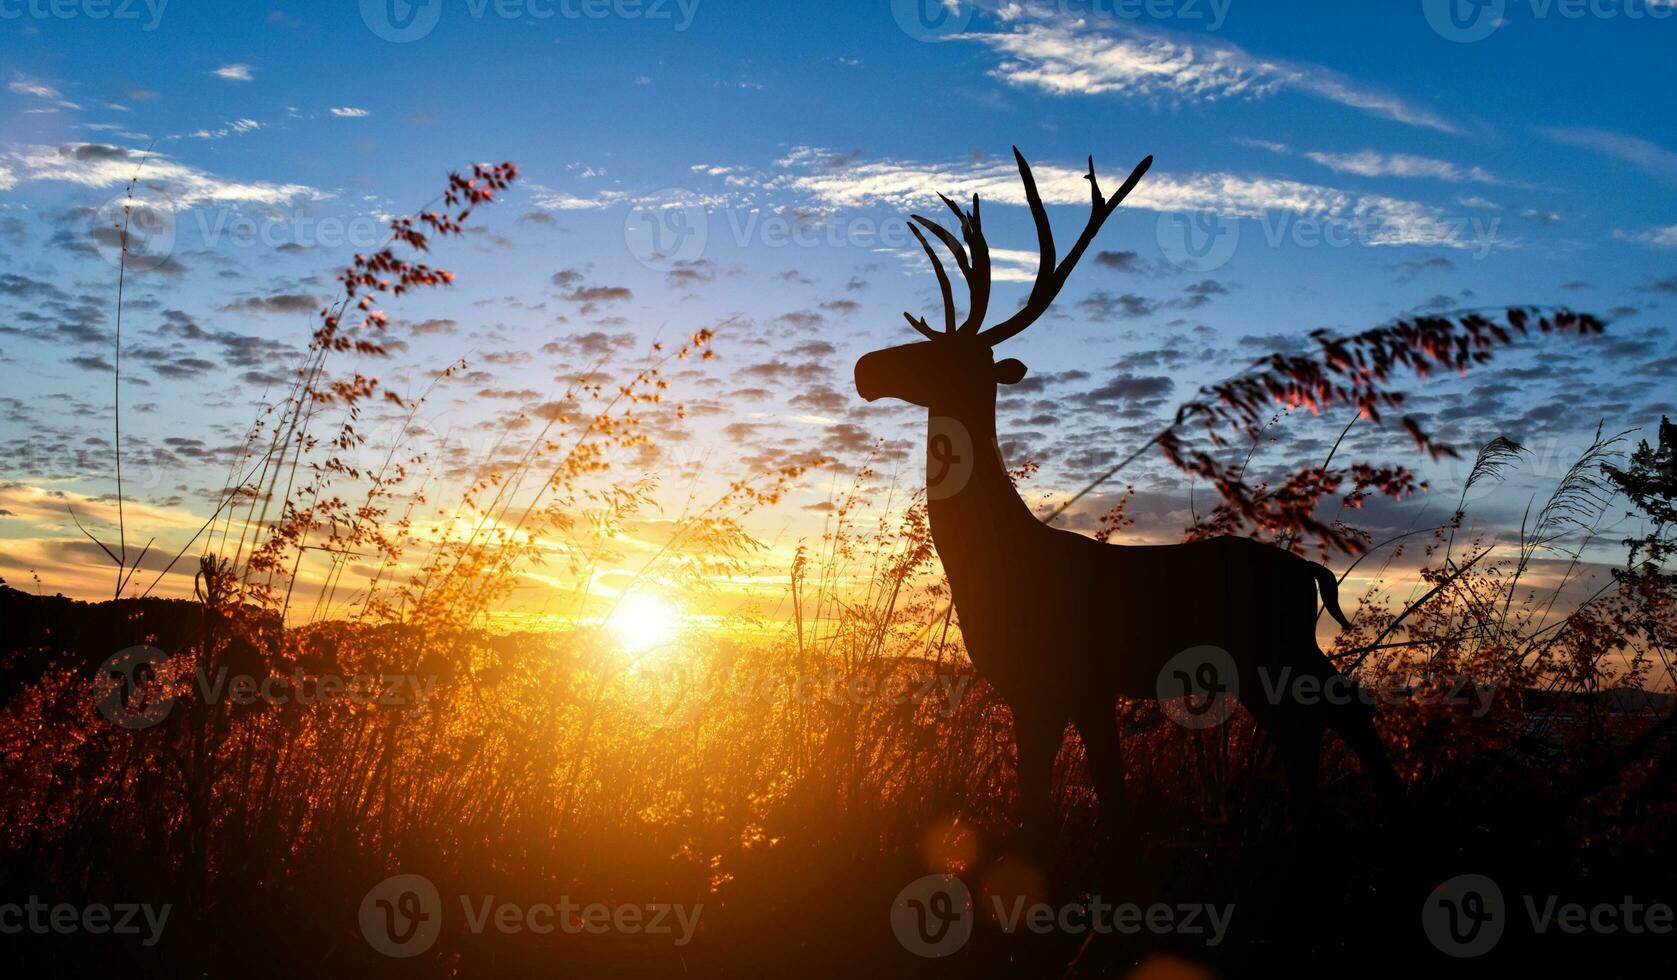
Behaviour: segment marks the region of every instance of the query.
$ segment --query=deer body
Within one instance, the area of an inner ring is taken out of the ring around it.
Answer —
[[[955,421],[973,434],[972,465],[959,492],[935,495],[928,505],[932,536],[945,569],[973,664],[1008,700],[1062,715],[1062,723],[1075,720],[1076,695],[1110,706],[1114,697],[1156,698],[1161,667],[1176,653],[1197,646],[1216,646],[1230,651],[1262,646],[1240,660],[1264,671],[1254,683],[1298,676],[1326,664],[1313,642],[1320,566],[1278,548],[1243,537],[1221,537],[1181,545],[1127,546],[1101,543],[1088,536],[1044,525],[1017,495],[993,439],[993,417]],[[928,444],[928,480],[945,468],[938,447]]]
[[[981,332],[990,286],[989,257],[975,195],[971,212],[943,199],[959,218],[966,249],[944,228],[915,215],[953,253],[972,293],[966,321],[957,328],[950,279],[918,227],[910,225],[933,262],[945,302],[945,330],[938,334],[923,319],[904,314],[927,341],[871,352],[856,363],[856,389],[866,400],[893,396],[928,408],[927,487],[930,525],[973,665],[1012,708],[1027,828],[1046,828],[1051,768],[1068,722],[1079,727],[1103,812],[1123,799],[1124,779],[1116,725],[1116,698],[1155,698],[1168,686],[1171,659],[1183,651],[1212,646],[1225,652],[1237,677],[1222,679],[1276,740],[1298,794],[1313,793],[1321,731],[1333,728],[1356,750],[1388,803],[1402,796],[1364,704],[1353,699],[1297,698],[1295,683],[1316,691],[1341,676],[1315,645],[1318,590],[1327,611],[1344,626],[1333,577],[1325,567],[1259,541],[1229,536],[1172,546],[1117,546],[1044,525],[1017,495],[996,442],[996,385],[1016,383],[1026,371],[1017,360],[995,361],[991,348],[1024,329],[1045,311],[1101,224],[1145,172],[1152,159],[1144,160],[1112,199],[1103,198],[1090,165],[1093,212],[1084,233],[1062,262],[1055,264],[1052,234],[1027,163],[1015,152],[1037,229],[1043,264],[1024,308],[1004,322]]]

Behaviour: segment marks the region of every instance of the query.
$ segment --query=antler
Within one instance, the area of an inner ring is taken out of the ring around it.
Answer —
[[[1102,197],[1091,156],[1087,178],[1091,186],[1092,210],[1086,227],[1072,249],[1058,265],[1051,227],[1029,165],[1017,147],[1013,148],[1037,232],[1041,257],[1038,275],[1024,307],[1006,320],[980,333],[980,327],[987,311],[991,286],[991,270],[988,246],[982,231],[978,195],[974,194],[971,212],[965,212],[946,196],[938,195],[959,220],[967,250],[946,228],[919,215],[913,215],[909,227],[925,251],[937,275],[945,309],[945,328],[942,335],[930,329],[924,317],[903,313],[912,327],[930,339],[951,335],[976,335],[992,347],[1024,330],[1045,313],[1104,222],[1134,188],[1153,163],[1152,155],[1142,160],[1111,199]],[[932,232],[953,256],[970,292],[968,316],[956,327],[952,288],[946,269],[915,222]]]
[[[983,332],[980,337],[993,346],[1014,336],[1035,322],[1048,308],[1104,222],[1140,181],[1154,161],[1151,155],[1144,158],[1110,199],[1103,198],[1094,169],[1093,158],[1089,157],[1087,179],[1090,184],[1092,201],[1090,217],[1079,239],[1063,260],[1056,266],[1052,230],[1028,163],[1015,146],[1014,152],[1037,230],[1040,256],[1039,272],[1024,307],[1006,320]]]
[[[982,232],[979,198],[974,193],[972,210],[965,212],[946,196],[939,194],[940,199],[958,219],[966,247],[941,225],[919,215],[911,215],[912,221],[908,226],[925,251],[937,275],[945,308],[945,335],[976,333],[987,311],[991,286],[991,266],[988,246]],[[956,327],[951,285],[943,264],[915,223],[931,231],[954,257],[969,291],[968,315],[960,325]],[[917,318],[905,312],[908,322],[924,335],[935,340],[939,335],[928,327],[924,317]]]

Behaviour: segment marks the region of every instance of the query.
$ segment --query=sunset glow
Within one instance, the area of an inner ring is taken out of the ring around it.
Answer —
[[[1149,980],[1382,975],[1672,975],[1677,862],[1677,87],[1670,83],[1677,0],[850,0],[832,4],[765,0],[0,0],[0,947],[18,976],[708,980]]]
[[[671,641],[681,628],[681,615],[677,608],[665,600],[651,595],[636,593],[622,598],[605,624],[617,635],[624,651],[633,654],[642,654]]]

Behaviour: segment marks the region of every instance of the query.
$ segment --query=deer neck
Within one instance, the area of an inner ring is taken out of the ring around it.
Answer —
[[[987,413],[963,413],[959,416],[944,415],[935,410],[930,412],[926,453],[928,508],[932,537],[951,579],[966,577],[974,568],[984,567],[983,556],[996,554],[996,538],[1025,532],[1041,526],[1016,491],[998,446],[993,409]]]

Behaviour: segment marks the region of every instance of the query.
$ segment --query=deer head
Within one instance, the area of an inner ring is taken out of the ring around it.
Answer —
[[[979,197],[975,194],[968,212],[943,195],[938,195],[960,223],[960,239],[936,222],[915,214],[908,226],[924,249],[938,278],[944,309],[943,331],[932,330],[925,318],[903,313],[909,324],[927,340],[871,352],[856,362],[855,377],[858,394],[869,401],[888,396],[929,408],[936,414],[965,417],[976,411],[993,411],[997,385],[1018,383],[1027,372],[1024,363],[1012,358],[996,361],[993,348],[1032,325],[1047,310],[1106,219],[1130,193],[1152,164],[1151,155],[1141,161],[1111,199],[1102,195],[1090,157],[1088,174],[1093,206],[1086,226],[1072,249],[1058,263],[1051,227],[1028,163],[1015,146],[1014,153],[1037,232],[1041,262],[1033,287],[1022,308],[1004,321],[984,329],[991,288],[990,252],[981,225]],[[930,231],[953,256],[970,293],[966,317],[958,326],[951,282],[945,267],[920,228]]]

